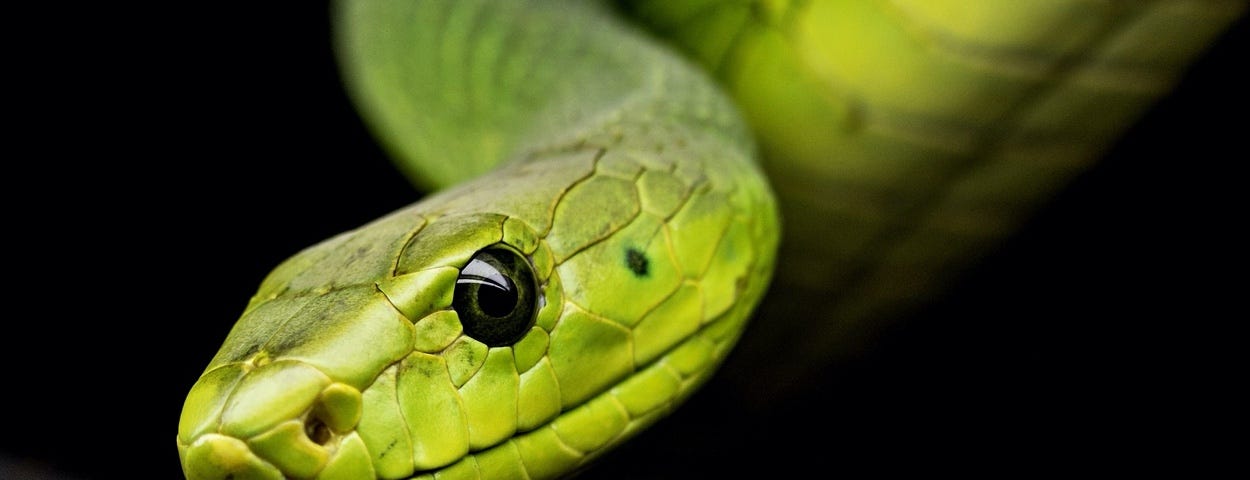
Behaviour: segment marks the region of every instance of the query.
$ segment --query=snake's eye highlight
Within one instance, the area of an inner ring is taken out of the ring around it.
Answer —
[[[456,311],[467,335],[492,347],[510,345],[521,339],[530,329],[535,320],[535,310],[537,285],[529,262],[511,248],[492,246],[478,251],[462,270],[456,282],[452,306]]]

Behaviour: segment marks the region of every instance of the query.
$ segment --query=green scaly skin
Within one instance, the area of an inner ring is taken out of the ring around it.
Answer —
[[[779,228],[772,195],[755,163],[751,138],[730,103],[697,70],[611,19],[609,11],[582,4],[530,3],[364,1],[341,4],[343,57],[359,101],[386,142],[415,167],[408,171],[426,185],[455,185],[411,206],[305,250],[278,266],[265,280],[186,401],[179,426],[178,447],[188,479],[296,478],[340,479],[429,477],[553,478],[569,474],[670,411],[707,379],[734,344],[771,277]],[[532,266],[541,294],[534,327],[513,345],[491,347],[465,334],[457,311],[451,308],[457,276],[476,251],[501,244],[523,254]]]
[[[946,279],[1009,233],[1041,202],[1085,168],[1155,100],[1168,91],[1189,62],[1247,9],[1243,0],[1107,2],[1057,0],[977,4],[959,0],[857,0],[732,2],[629,0],[626,8],[713,73],[744,113],[753,134],[706,78],[614,19],[616,12],[577,2],[344,1],[339,10],[342,61],[360,108],[409,177],[436,196],[299,253],[271,273],[187,399],[177,438],[188,478],[507,478],[555,478],[572,473],[678,406],[722,362],[771,279],[780,221],[771,194],[753,160],[752,134],[759,139],[762,168],[776,189],[787,233],[778,257],[778,287],[766,299],[732,380],[746,382],[761,375],[801,381],[836,355],[861,345],[874,324],[937,293]],[[532,265],[543,297],[533,329],[514,345],[490,347],[466,335],[451,302],[456,279],[474,252],[499,243],[524,254]]]
[[[799,395],[828,365],[864,349],[884,327],[939,295],[964,270],[1016,231],[1037,209],[1093,164],[1152,104],[1171,91],[1192,62],[1248,10],[1246,0],[1145,0],[1141,1],[1027,0],[1004,2],[956,0],[765,0],[750,2],[699,0],[626,0],[629,12],[714,74],[742,110],[760,145],[762,166],[776,192],[785,227],[774,286],[760,307],[754,328],[722,376],[762,409],[786,395]],[[765,391],[751,384],[754,378],[784,379]]]

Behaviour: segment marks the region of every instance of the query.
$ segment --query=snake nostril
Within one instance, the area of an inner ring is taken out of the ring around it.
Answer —
[[[328,425],[319,418],[315,417],[311,417],[305,424],[305,432],[309,439],[316,444],[323,445],[327,444],[332,439],[332,433]]]

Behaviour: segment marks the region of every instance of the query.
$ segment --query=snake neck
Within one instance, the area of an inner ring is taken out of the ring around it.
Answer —
[[[459,184],[498,169],[499,164],[540,159],[546,154],[581,149],[617,148],[662,151],[689,147],[727,149],[735,153],[726,159],[752,161],[754,145],[734,106],[695,68],[682,59],[656,48],[647,37],[617,20],[613,10],[596,2],[466,2],[419,2],[409,5],[343,2],[339,7],[338,49],[350,92],[373,130],[407,176],[428,192]]]

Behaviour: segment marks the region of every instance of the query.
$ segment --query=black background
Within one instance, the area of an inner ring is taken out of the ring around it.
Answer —
[[[48,24],[19,44],[5,180],[10,272],[4,335],[0,478],[179,478],[174,434],[183,397],[215,351],[265,272],[299,249],[419,199],[366,132],[341,89],[330,48],[325,5],[264,6],[182,7],[158,11],[73,11],[44,13],[31,20]],[[893,328],[868,355],[837,365],[813,394],[780,404],[763,415],[744,415],[715,379],[680,411],[587,473],[588,478],[698,477],[815,468],[824,473],[913,470],[954,473],[1194,472],[1241,453],[1215,439],[1218,432],[1238,435],[1229,412],[1234,385],[1245,382],[1244,367],[1230,374],[1242,339],[1229,329],[1241,322],[1243,193],[1239,167],[1245,160],[1245,25],[1242,21],[1093,169],[1075,181],[1018,234],[960,281],[948,296]]]

